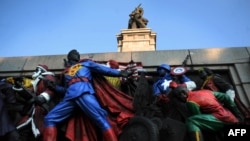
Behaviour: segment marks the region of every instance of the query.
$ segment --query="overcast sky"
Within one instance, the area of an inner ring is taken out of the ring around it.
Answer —
[[[120,33],[122,29],[127,29],[129,17],[129,15],[134,8],[141,3],[144,10],[144,17],[149,20],[148,27],[157,34],[157,39],[156,50],[163,50],[193,49],[208,48],[244,47],[250,46],[250,0],[0,0],[0,57],[28,56],[47,55],[54,55],[67,54],[69,50],[76,49],[81,53],[94,53],[117,52],[117,40],[116,35]]]

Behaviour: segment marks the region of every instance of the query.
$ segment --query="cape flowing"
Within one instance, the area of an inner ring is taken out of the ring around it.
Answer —
[[[117,89],[108,82],[103,76],[94,73],[93,78],[93,85],[96,92],[96,96],[100,103],[103,108],[107,110],[108,114],[108,120],[111,125],[117,136],[118,137],[120,133],[121,133],[123,128],[129,120],[130,118],[134,117],[133,100],[134,99],[130,96]],[[65,137],[66,136],[70,141],[98,141],[98,138],[100,138],[100,134],[98,134],[98,130],[96,126],[94,125],[90,119],[81,112],[77,112],[74,116],[70,118],[67,124]]]

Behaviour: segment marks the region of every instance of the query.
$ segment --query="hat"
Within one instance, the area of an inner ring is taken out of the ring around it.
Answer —
[[[48,66],[46,65],[40,64],[36,67],[39,68],[46,72],[47,70],[48,72]]]
[[[161,64],[161,65],[157,67],[157,71],[158,70],[161,68],[166,69],[164,70],[170,71],[171,69],[171,67],[167,64]]]
[[[116,61],[111,59],[111,60],[108,61],[110,67],[114,69],[118,69],[119,67],[119,63]]]

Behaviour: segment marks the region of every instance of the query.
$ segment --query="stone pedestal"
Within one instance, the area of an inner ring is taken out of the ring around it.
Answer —
[[[151,29],[147,28],[140,28],[136,29],[126,29],[122,30],[120,34],[118,35],[117,36],[118,48],[118,52],[125,52],[144,51],[155,51],[156,49],[156,33],[151,31]]]

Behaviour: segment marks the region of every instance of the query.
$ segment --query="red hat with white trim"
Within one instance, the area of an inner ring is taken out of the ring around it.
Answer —
[[[36,67],[39,68],[46,72],[47,70],[48,72],[48,66],[46,65],[40,64]]]

